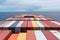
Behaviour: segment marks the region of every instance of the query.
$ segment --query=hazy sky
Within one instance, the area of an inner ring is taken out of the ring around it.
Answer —
[[[31,11],[60,11],[60,0],[0,0],[0,11],[22,11],[26,12]]]

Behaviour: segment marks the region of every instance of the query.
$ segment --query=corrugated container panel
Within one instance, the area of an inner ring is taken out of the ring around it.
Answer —
[[[35,19],[38,21],[55,21],[53,19],[49,18],[40,18],[36,17]]]
[[[18,34],[12,34],[9,38],[8,40],[17,40],[18,36]]]
[[[26,21],[18,21],[20,22],[16,25],[15,30],[16,33],[19,33],[21,30],[22,24]]]
[[[12,39],[17,40],[60,40],[60,32],[57,30],[27,30],[27,32],[25,33],[13,34],[12,34],[8,40],[14,40]]]
[[[56,21],[50,21],[58,25],[60,25],[60,22]]]
[[[5,25],[0,26],[3,27],[4,30],[12,30],[13,33],[16,33],[26,31],[28,24],[27,26],[27,21],[11,21],[13,22],[7,21],[10,23],[5,23]]]
[[[7,21],[1,25],[0,26],[1,27],[3,27],[7,25],[13,21]]]
[[[45,17],[39,18],[40,17],[35,17],[35,19],[39,21],[39,20],[42,21],[55,21],[53,19],[49,18],[43,18]]]
[[[9,26],[11,27],[16,27],[16,25],[20,22],[18,21],[11,21],[15,23],[11,23],[13,24]]]
[[[13,24],[16,24],[15,21],[7,21],[1,25],[0,24],[0,28],[2,28],[4,30],[8,30],[10,26],[12,27],[12,23],[14,27],[15,25]],[[12,29],[14,30],[15,29],[11,28]],[[4,21],[3,20],[3,22],[4,22]]]
[[[28,22],[29,24],[31,23],[32,24],[32,27],[29,28],[34,28],[38,30],[40,29],[43,29],[44,30],[46,27],[47,29],[51,29],[52,28],[52,29],[60,29],[60,23],[55,21],[30,21],[30,23],[28,21],[26,21],[27,23],[24,22],[24,23],[22,23],[22,21],[21,22],[20,21],[2,21],[2,22],[0,22],[2,24],[0,26],[1,29],[3,27],[3,29],[13,29],[14,30],[15,29],[16,30],[16,28],[20,27],[20,28],[23,27],[24,25],[26,25],[26,27],[28,27]],[[18,23],[21,23],[21,24],[18,24]],[[34,20],[34,19],[31,19]],[[22,25],[22,24],[24,24]],[[20,26],[19,26],[20,25]]]
[[[36,38],[35,34],[33,30],[29,30],[27,31],[26,40],[36,40]]]
[[[32,25],[34,26],[32,26],[34,30],[40,29],[38,25],[37,25],[35,21],[32,21]]]
[[[42,18],[35,17],[34,16],[30,18],[33,18],[34,20],[43,20],[43,21],[54,21],[53,19],[50,18],[43,18],[43,17]],[[26,19],[25,16],[24,17],[20,17],[20,18],[14,18],[12,17],[12,18],[9,18],[5,20],[28,20],[29,17],[28,16],[26,16]],[[34,17],[34,18],[33,17]]]
[[[28,18],[28,21],[36,21],[38,19],[34,18]]]
[[[44,30],[42,31],[45,36],[47,39],[48,40],[58,40],[51,32],[47,30]]]
[[[28,27],[27,29],[29,30],[33,30],[33,26],[31,21],[28,21],[28,25],[27,23]]]
[[[45,21],[38,21],[40,22],[46,27],[50,27],[45,23],[43,22]]]
[[[50,18],[46,18],[45,16],[42,15],[39,15],[40,16],[32,14],[32,15],[29,14],[28,16],[26,13],[25,15],[17,15],[13,17],[11,17],[5,20],[9,20],[9,21],[0,21],[0,40],[60,40],[60,22],[58,22]],[[17,34],[13,34],[11,35],[11,31],[14,33],[17,33]],[[10,30],[12,30],[10,31]]]
[[[45,26],[39,21],[30,21],[32,22],[32,26],[34,29],[35,30],[44,30],[45,28]]]
[[[51,21],[41,21],[43,22],[49,26],[52,27],[60,27],[60,25],[58,25],[54,23]]]
[[[53,40],[54,39],[54,40],[60,40],[60,38],[59,38],[60,37],[60,33],[57,30],[44,30],[45,31],[37,30],[33,32],[35,33],[36,40]],[[58,35],[59,35],[59,36]]]
[[[9,23],[5,23],[5,25],[1,25],[1,27],[3,27],[4,30],[12,30],[13,32],[17,32],[17,31],[19,32],[24,30],[25,32],[26,28],[28,25],[27,25],[27,21],[12,21],[10,22],[10,21],[8,21]],[[19,31],[19,30],[21,30]],[[25,29],[25,30],[24,29]]]
[[[16,21],[24,20],[28,20],[28,18],[24,18],[22,17],[20,18],[14,18],[11,20],[18,20]]]
[[[11,30],[0,30],[0,40],[8,40],[8,38],[9,38],[11,34]]]
[[[51,21],[40,21],[45,27],[45,29],[50,30],[59,30],[60,29],[60,25],[56,24]]]
[[[50,30],[51,33],[59,40],[60,40],[60,32],[59,32],[56,30],[51,30],[53,31]]]
[[[27,30],[27,33],[19,33],[19,34],[13,34],[11,35],[11,31],[8,30],[5,30],[3,31],[3,30],[0,30],[0,37],[1,39],[0,40],[42,40],[43,39],[43,40],[60,40],[60,32],[59,32],[60,30]],[[3,35],[1,36],[1,35]],[[10,36],[11,35],[11,36]],[[8,39],[9,38],[9,39]]]
[[[39,20],[42,21],[49,21],[45,18],[35,18],[39,21]]]
[[[34,18],[30,18],[31,21],[34,21],[36,19]]]
[[[20,26],[23,27],[27,27],[28,26],[27,23],[29,21],[24,21],[24,23]]]
[[[21,25],[21,32],[26,32],[27,28],[28,24],[27,26],[28,22],[27,21],[23,21],[25,22]]]
[[[40,19],[45,21],[45,20],[49,21],[45,18],[40,18]]]
[[[42,20],[39,18],[38,18],[34,18],[38,21]]]
[[[17,40],[26,40],[26,33],[19,33],[18,36]]]
[[[24,20],[22,21],[27,20],[28,20],[28,18],[20,18],[20,20]]]
[[[37,27],[41,30],[44,30],[45,29],[45,25],[44,25],[39,21],[35,21],[35,23],[39,26]]]
[[[14,17],[7,19],[5,19],[11,21],[18,20],[18,18],[12,18]]]
[[[12,30],[13,33],[15,33],[16,29],[15,31],[16,25],[20,22],[18,21],[12,21],[11,23],[5,26],[4,27],[5,30]]]

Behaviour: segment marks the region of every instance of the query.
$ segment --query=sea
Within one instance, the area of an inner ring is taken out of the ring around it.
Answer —
[[[10,17],[12,17],[16,15],[27,14],[34,14],[39,15],[43,15],[47,17],[51,18],[55,20],[60,21],[60,12],[0,12],[0,20],[4,20]]]

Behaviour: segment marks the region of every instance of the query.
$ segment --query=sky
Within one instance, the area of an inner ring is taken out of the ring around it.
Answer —
[[[0,12],[15,12],[13,11],[17,12],[15,11],[23,12],[27,12],[38,11],[36,12],[41,11],[60,11],[60,0],[0,0]]]

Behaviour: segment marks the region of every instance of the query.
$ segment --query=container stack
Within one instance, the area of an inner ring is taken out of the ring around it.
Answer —
[[[7,20],[1,21],[0,19],[0,40],[56,40],[60,40],[60,22],[53,20],[55,19],[48,18],[42,15],[37,15],[31,14],[33,15],[29,14],[24,14],[26,15],[18,15],[5,19]],[[2,36],[1,37],[1,35],[2,35]],[[5,37],[5,35],[6,35],[6,36]],[[3,39],[1,39],[1,38],[2,38]]]

